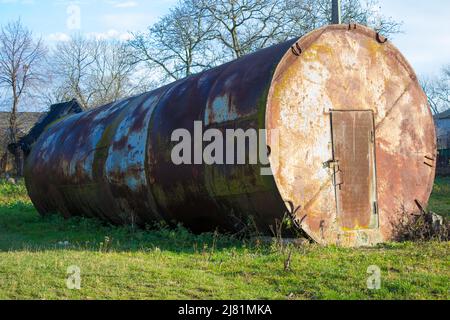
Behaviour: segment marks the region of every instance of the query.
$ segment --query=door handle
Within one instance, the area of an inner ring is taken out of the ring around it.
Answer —
[[[340,160],[329,160],[323,164],[324,168],[334,169],[333,170],[333,184],[335,187],[339,187],[343,184],[342,177],[342,171],[340,170],[339,161]]]
[[[341,189],[341,185],[343,185],[342,172],[339,167],[338,165],[336,168],[335,166],[334,177],[334,185],[335,187],[339,187],[339,189]]]

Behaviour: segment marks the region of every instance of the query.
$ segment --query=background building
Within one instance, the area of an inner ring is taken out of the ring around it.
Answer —
[[[13,154],[10,153],[7,148],[10,141],[9,136],[9,124],[10,112],[0,112],[0,177],[11,176],[15,176],[16,172],[15,163]],[[17,114],[17,120],[19,132],[18,138],[20,138],[28,133],[29,131],[36,123],[43,114],[44,113],[32,112],[21,112]]]
[[[438,142],[438,151],[439,153],[438,158],[438,162],[437,171],[438,175],[450,175],[450,109],[439,114],[434,117],[437,131]]]

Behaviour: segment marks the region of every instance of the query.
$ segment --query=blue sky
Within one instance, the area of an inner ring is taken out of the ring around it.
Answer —
[[[63,39],[65,35],[74,32],[79,32],[108,37],[125,37],[128,31],[144,30],[148,26],[157,21],[159,17],[168,12],[171,6],[175,5],[177,0],[138,0],[134,1],[122,0],[80,0],[76,1],[60,0],[0,0],[0,22],[21,18],[24,24],[31,29],[37,35],[41,35],[47,40],[54,40]],[[68,22],[74,15],[73,6],[80,8],[80,29],[68,27]]]
[[[403,34],[399,34],[394,37],[393,42],[402,52],[412,64],[418,74],[430,76],[439,72],[442,65],[450,65],[450,1],[446,0],[380,0],[382,13],[393,18],[398,21],[403,21]]]
[[[175,4],[177,0],[81,0],[77,1],[57,0],[0,0],[0,24],[21,17],[22,21],[37,35],[42,35],[44,39],[52,42],[66,38],[73,31],[104,37],[127,39],[128,31],[143,30],[163,15]],[[399,21],[403,21],[403,34],[396,35],[393,41],[413,65],[419,75],[436,75],[443,64],[450,64],[450,1],[436,0],[421,1],[417,0],[380,0],[381,12]],[[73,4],[80,8],[80,30],[70,30],[68,23],[73,15]]]

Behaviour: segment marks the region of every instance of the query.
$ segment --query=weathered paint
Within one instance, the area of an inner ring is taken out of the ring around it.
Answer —
[[[160,220],[170,223],[182,223],[195,231],[213,230],[217,227],[223,230],[240,230],[252,215],[261,231],[268,232],[270,224],[283,216],[285,208],[273,180],[261,176],[258,165],[230,166],[187,165],[175,166],[171,160],[171,151],[175,143],[171,141],[171,134],[175,129],[184,128],[193,132],[194,121],[203,121],[205,129],[216,128],[222,131],[230,128],[264,128],[265,104],[273,73],[279,61],[289,48],[292,43],[283,43],[203,73],[176,82],[167,86],[145,94],[72,116],[48,128],[33,147],[26,166],[26,185],[33,202],[40,213],[60,212],[67,217],[75,215],[96,216],[118,224],[151,224]]]
[[[395,227],[407,212],[417,212],[416,200],[427,204],[432,188],[435,174],[434,161],[436,157],[436,140],[432,116],[425,96],[410,65],[394,46],[371,30],[359,25],[344,26],[340,25],[327,27],[313,32],[299,40],[296,46],[302,49],[301,56],[285,54],[275,73],[268,99],[266,117],[268,130],[276,128],[280,131],[279,168],[274,177],[283,199],[291,201],[295,207],[301,206],[297,213],[297,219],[302,222],[302,228],[319,243],[335,243],[345,245],[369,245],[392,239]],[[343,228],[339,221],[336,203],[336,191],[334,185],[334,168],[325,164],[337,159],[333,158],[332,130],[330,124],[330,116],[334,110],[372,111],[374,115],[376,177],[379,221],[377,228]]]
[[[332,133],[334,181],[336,196],[337,218],[337,222],[340,227],[345,230],[361,230],[378,228],[378,216],[376,207],[377,199],[376,187],[374,125],[373,113],[370,111],[334,111],[331,113]]]
[[[290,207],[298,208],[295,218],[312,238],[321,243],[336,243],[344,245],[368,245],[392,239],[392,228],[404,214],[402,209],[414,210],[414,200],[426,203],[430,195],[435,169],[424,164],[424,156],[435,159],[436,147],[432,118],[426,99],[409,64],[392,45],[367,28],[353,26],[331,26],[317,30],[301,38],[268,48],[221,66],[150,92],[69,117],[49,127],[34,145],[26,161],[25,178],[30,197],[40,213],[59,212],[67,217],[77,215],[94,216],[119,224],[149,224],[162,220],[171,223],[181,223],[197,232],[217,229],[237,231],[252,218],[260,232],[269,233],[276,220],[281,220]],[[338,221],[332,168],[323,165],[333,159],[330,114],[334,110],[371,110],[374,114],[379,224],[370,228],[342,228]],[[171,162],[172,131],[182,128],[194,132],[194,121],[202,121],[206,129],[261,129],[278,130],[280,139],[277,146],[267,136],[267,143],[273,152],[270,157],[274,176],[261,176],[261,165],[176,165]]]

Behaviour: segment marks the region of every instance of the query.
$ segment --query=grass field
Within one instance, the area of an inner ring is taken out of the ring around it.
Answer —
[[[450,177],[443,178],[439,177],[435,179],[436,181],[432,196],[430,200],[429,207],[430,210],[443,216],[450,218]]]
[[[177,230],[137,231],[129,228],[105,226],[94,220],[82,219],[65,220],[56,216],[40,218],[29,200],[23,186],[1,183],[0,188],[0,299],[450,299],[450,243],[415,243],[390,244],[368,249],[349,249],[311,245],[281,249],[275,245],[266,245],[210,234],[194,236],[182,228]],[[437,213],[448,215],[450,211],[450,179],[438,179],[430,206]],[[381,270],[381,290],[367,290],[368,266],[377,265]],[[81,272],[81,290],[71,290],[67,288],[67,269],[71,266],[78,266]],[[287,260],[291,266],[285,268]]]

